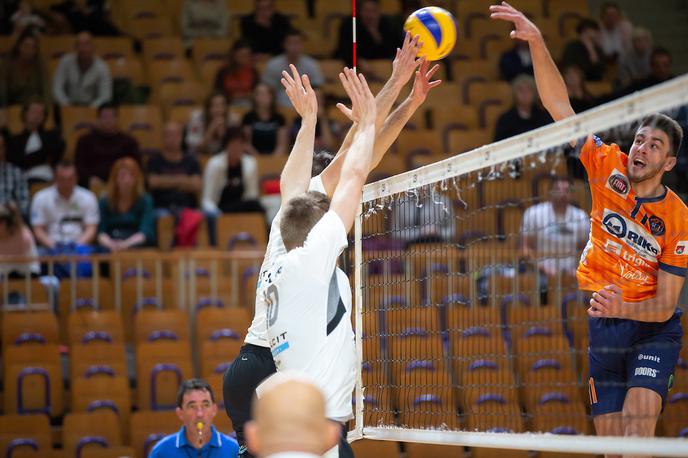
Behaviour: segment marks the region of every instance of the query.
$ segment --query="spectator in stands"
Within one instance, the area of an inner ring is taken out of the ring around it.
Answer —
[[[585,83],[585,78],[581,69],[573,64],[565,68],[562,73],[567,89],[572,108],[577,113],[584,111],[596,105],[596,99],[588,90]]]
[[[50,10],[52,18],[58,29],[65,33],[75,33],[88,32],[96,36],[114,36],[121,35],[121,32],[112,22],[107,4],[107,0],[67,0],[52,6]]]
[[[207,213],[216,214],[220,212],[228,213],[237,212],[262,212],[263,209],[258,201],[259,193],[257,166],[256,159],[247,152],[246,141],[242,129],[237,127],[229,127],[223,141],[224,151],[212,157],[206,165],[203,177],[202,207]]]
[[[408,194],[394,204],[392,215],[392,227],[396,237],[402,240],[408,245],[414,243],[450,242],[455,237],[455,214],[451,199],[442,193],[432,191],[428,193],[419,192]],[[423,165],[420,161],[411,159],[411,168],[417,168]]]
[[[289,71],[289,65],[294,64],[300,74],[308,74],[312,86],[316,88],[324,84],[324,78],[321,71],[319,63],[311,57],[303,54],[303,38],[300,31],[293,29],[289,31],[284,40],[284,53],[270,59],[267,63],[263,72],[262,78],[262,82],[270,86],[277,95],[277,106],[291,108],[291,103],[280,82],[283,71]]]
[[[64,152],[65,144],[58,130],[45,130],[45,124],[47,112],[47,108],[42,99],[33,97],[23,104],[21,113],[23,125],[22,132],[10,138],[8,148],[8,160],[22,169],[29,182],[49,182],[53,180],[53,167],[61,159]]]
[[[29,206],[30,202],[28,184],[25,176],[21,169],[6,160],[6,146],[7,140],[6,135],[0,133],[0,203],[15,202],[23,215],[27,216],[29,212]]]
[[[635,82],[647,78],[650,74],[650,63],[652,51],[652,37],[650,32],[646,29],[638,27],[633,30],[632,39],[632,48],[620,56],[618,68],[618,74],[619,82],[622,87],[626,87]]]
[[[98,107],[98,118],[97,125],[88,133],[79,138],[75,151],[75,161],[81,186],[92,188],[101,188],[108,179],[113,165],[118,159],[129,156],[135,159],[140,163],[141,159],[137,141],[131,136],[121,131],[118,122],[118,108],[110,103]]]
[[[624,95],[647,88],[666,81],[674,77],[672,69],[672,58],[671,54],[666,48],[660,47],[655,47],[652,52],[650,58],[650,67],[651,71],[649,76],[632,84],[624,90],[622,92]]]
[[[143,175],[137,162],[133,158],[126,157],[118,160],[113,166],[107,185],[106,195],[99,200],[100,218],[98,241],[99,245],[109,251],[114,252],[154,244],[155,236],[155,225],[153,201],[150,195],[145,192]]]
[[[291,28],[289,18],[275,10],[274,0],[254,0],[255,8],[252,14],[242,17],[240,22],[241,32],[241,36],[246,39],[251,43],[253,51],[258,59],[262,60],[282,53],[284,41],[288,32]]]
[[[41,16],[34,11],[30,2],[28,1],[20,1],[18,8],[11,17],[11,21],[13,25],[13,34],[19,34],[27,31],[42,31],[45,27],[45,22]]]
[[[603,3],[600,12],[600,20],[601,24],[600,35],[600,45],[607,60],[614,62],[621,56],[631,50],[631,37],[633,29],[633,25],[624,15],[618,3],[610,1]]]
[[[247,141],[247,149],[249,153],[256,155],[260,154],[271,155],[282,155],[287,153],[288,143],[288,131],[284,117],[277,111],[274,90],[269,86],[261,82],[254,90],[253,103],[253,110],[245,114],[241,124]]]
[[[239,447],[236,440],[218,431],[213,424],[214,419],[217,413],[217,407],[211,386],[205,381],[198,379],[191,379],[185,381],[181,384],[177,394],[177,405],[176,412],[177,416],[182,423],[181,429],[176,433],[167,436],[160,440],[152,449],[149,458],[167,458],[212,457],[222,457],[233,458],[238,456]]]
[[[0,256],[22,256],[33,257],[37,256],[37,250],[33,236],[29,228],[24,222],[19,209],[13,202],[0,202]],[[40,267],[38,262],[27,263],[5,262],[0,262],[0,276],[22,276],[28,274],[36,274],[40,273]]]
[[[509,82],[513,81],[513,79],[522,74],[533,75],[533,69],[528,42],[526,41],[516,39],[514,42],[514,47],[510,50],[504,52],[500,57],[499,66],[501,78]]]
[[[154,206],[158,214],[167,213],[177,214],[181,210],[185,208],[197,208],[197,195],[201,189],[201,172],[199,163],[193,155],[184,153],[182,146],[183,134],[181,125],[174,121],[170,121],[163,127],[162,144],[162,151],[150,158],[147,165],[148,175],[148,185],[153,197]]]
[[[227,36],[229,17],[227,10],[226,4],[224,0],[183,0],[181,16],[181,27],[182,35],[186,43],[187,47],[191,48],[192,40],[199,37],[207,37],[222,38]]]
[[[54,173],[55,179],[55,184],[40,191],[35,195],[31,204],[31,223],[37,240],[41,246],[45,248],[44,252],[48,254],[58,252],[72,251],[80,246],[92,244],[95,239],[99,217],[98,203],[95,195],[87,189],[77,186],[77,169],[71,162],[61,161],[56,165]]]
[[[279,372],[264,381],[258,388],[260,395],[253,405],[252,420],[246,424],[246,433],[249,450],[258,458],[284,457],[303,458],[327,456],[326,451],[337,445],[341,433],[339,425],[326,419],[325,411],[325,400],[321,391],[316,385],[301,376],[287,372]]]
[[[557,177],[552,180],[549,196],[549,201],[534,205],[526,210],[523,216],[521,231],[523,235],[522,244],[523,257],[536,263],[540,270],[547,275],[554,275],[560,272],[575,274],[581,253],[587,241],[590,228],[590,222],[587,213],[571,204],[572,190],[572,184],[567,177]]]
[[[548,124],[551,120],[547,113],[538,106],[536,96],[537,94],[534,81],[531,76],[521,75],[513,80],[512,84],[513,94],[513,106],[499,117],[496,124],[494,141],[497,141],[523,133]]]
[[[356,26],[356,33],[358,58],[362,60],[369,59],[394,59],[397,49],[403,42],[403,31],[395,27],[395,22],[381,13],[379,0],[357,0],[359,4],[357,11],[358,15]],[[345,61],[348,66],[352,66],[352,19],[347,17],[342,21],[339,31],[339,40],[334,57]],[[361,62],[362,67],[365,62]]]
[[[225,135],[230,122],[230,118],[228,100],[225,94],[221,93],[213,93],[206,100],[203,111],[195,110],[191,115],[186,134],[186,143],[191,152],[196,154],[213,155],[221,151],[222,147],[222,141]]]
[[[565,46],[562,57],[562,66],[575,65],[581,68],[585,74],[586,80],[593,81],[599,81],[603,79],[605,68],[605,58],[602,50],[599,44],[600,28],[598,24],[593,20],[585,18],[581,20],[576,29],[578,37],[576,40],[570,42]]]
[[[55,72],[53,83],[53,95],[56,102],[60,105],[76,105],[98,107],[112,99],[113,86],[109,68],[101,58],[95,55],[91,34],[87,32],[82,32],[77,35],[75,52],[63,55]]]
[[[224,93],[233,106],[250,107],[253,90],[258,81],[259,75],[255,67],[250,43],[246,40],[240,39],[235,42],[228,56],[228,63],[219,69],[215,78],[214,89],[217,92]]]
[[[23,104],[30,98],[38,96],[47,105],[51,103],[50,82],[49,77],[40,52],[38,39],[30,29],[19,35],[7,58],[3,60],[0,69],[0,107]]]

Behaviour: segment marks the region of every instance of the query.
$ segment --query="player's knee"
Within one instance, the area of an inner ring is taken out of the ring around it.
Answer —
[[[661,407],[661,398],[655,392],[646,392],[649,390],[639,390],[638,388],[629,390],[622,412],[625,436],[653,436],[655,431],[655,427]]]

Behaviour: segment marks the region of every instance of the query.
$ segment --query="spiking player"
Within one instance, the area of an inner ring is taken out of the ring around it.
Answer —
[[[577,151],[589,177],[593,203],[591,215],[592,230],[577,271],[579,289],[593,293],[588,311],[590,338],[589,356],[590,368],[589,389],[597,435],[653,436],[657,420],[671,384],[681,345],[680,311],[677,304],[688,266],[688,209],[678,196],[661,183],[663,174],[674,167],[682,136],[681,126],[663,114],[654,114],[644,119],[638,128],[628,155],[620,151],[617,145],[607,145],[594,135],[578,143]],[[574,115],[564,82],[548,51],[539,29],[519,11],[504,2],[490,7],[492,18],[510,21],[516,26],[510,37],[529,42],[537,85],[543,104],[555,121]]]
[[[246,451],[243,424],[250,419],[251,402],[256,386],[265,378],[273,373],[275,369],[267,337],[266,318],[267,305],[263,292],[268,279],[268,272],[277,258],[286,252],[279,227],[281,216],[280,211],[272,223],[266,255],[260,271],[255,304],[255,315],[240,353],[225,374],[223,385],[224,397],[228,414],[232,419],[243,458],[251,455]],[[300,76],[292,66],[292,76],[284,72],[282,82],[293,105],[303,119],[301,129],[281,177],[281,198],[283,203],[307,190],[316,191],[332,196],[339,180],[341,168],[359,124],[350,109],[340,104],[338,108],[354,122],[346,137],[338,154],[324,171],[310,181],[313,145],[317,110],[312,111],[317,101],[306,75]],[[377,131],[371,169],[379,163],[387,150],[396,139],[406,123],[425,100],[430,89],[439,85],[441,81],[430,81],[439,68],[436,64],[430,71],[428,63],[415,57],[422,44],[407,34],[402,47],[394,60],[392,75],[375,99],[377,116],[375,122]],[[394,102],[419,65],[420,69],[415,74],[414,87],[409,96],[389,115]]]

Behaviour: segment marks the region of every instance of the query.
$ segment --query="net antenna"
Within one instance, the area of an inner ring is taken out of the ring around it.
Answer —
[[[354,260],[355,336],[358,362],[355,395],[355,426],[349,433],[349,441],[364,439],[547,452],[688,457],[688,443],[675,432],[672,437],[596,437],[588,411],[585,342],[576,329],[562,332],[562,327],[583,324],[587,336],[587,318],[584,311],[576,323],[563,304],[577,299],[566,295],[564,275],[556,274],[556,283],[539,277],[537,263],[527,287],[522,285],[516,244],[522,239],[521,218],[526,207],[536,204],[544,193],[535,191],[567,171],[566,145],[596,133],[606,143],[625,143],[643,117],[660,111],[674,115],[688,104],[688,74],[555,123],[500,142],[490,144],[366,185],[354,228]],[[569,366],[577,381],[570,384],[555,382],[559,395],[530,399],[527,394],[532,385],[552,383],[550,379],[536,378],[528,382],[535,370],[559,370],[558,363]],[[486,346],[472,357],[461,339],[472,336],[483,337],[493,332],[499,342],[497,352],[504,370],[490,372],[494,350]],[[684,428],[688,425],[688,401],[688,384],[682,384],[686,397],[669,395],[663,417],[677,412]],[[537,340],[551,332],[560,334],[567,347],[527,346],[522,339],[526,332]],[[552,403],[569,403],[575,396],[579,414],[552,414]],[[682,354],[687,363],[675,380],[688,378],[688,352],[684,345]],[[577,418],[579,427],[542,427]],[[512,421],[506,428],[491,428],[495,418]],[[485,193],[488,189],[504,191],[502,197]],[[478,226],[482,233],[465,235]],[[444,237],[442,228],[456,231]],[[497,397],[485,387],[496,387]],[[504,415],[506,405],[516,409]],[[454,227],[445,225],[450,217]],[[584,196],[587,185],[581,180]]]
[[[352,0],[352,60],[353,70],[355,74],[357,71],[357,42],[356,25],[357,19],[356,4],[357,0]]]

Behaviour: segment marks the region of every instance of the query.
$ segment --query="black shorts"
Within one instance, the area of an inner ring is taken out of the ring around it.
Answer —
[[[245,344],[241,349],[239,354],[225,372],[223,383],[223,397],[226,411],[232,422],[240,447],[245,448],[244,424],[251,419],[251,407],[256,387],[265,379],[277,371],[269,348],[249,344]]]

